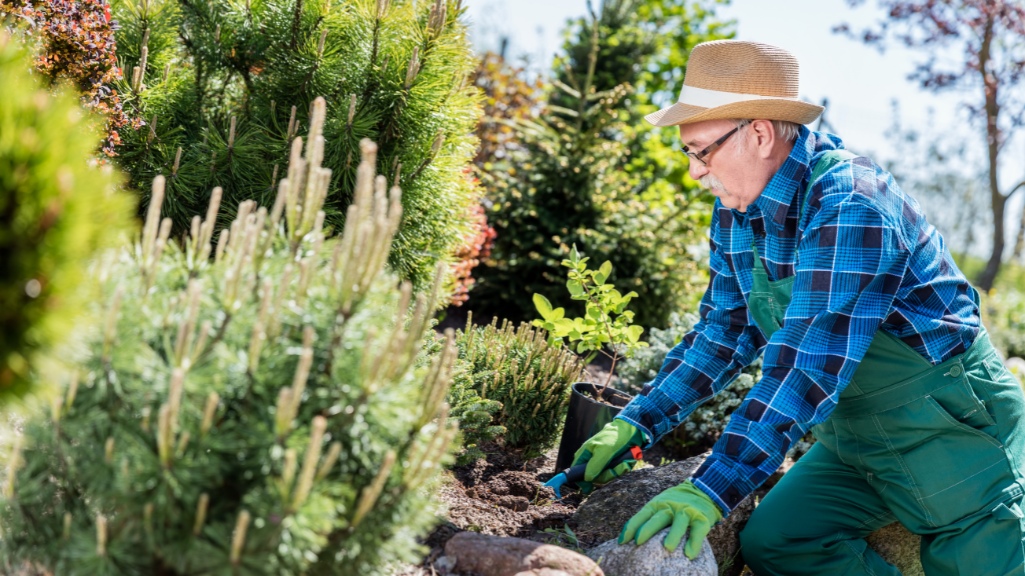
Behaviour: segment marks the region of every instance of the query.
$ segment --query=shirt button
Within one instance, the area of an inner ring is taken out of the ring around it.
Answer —
[[[960,376],[962,372],[961,366],[959,365],[955,365],[950,369],[949,373],[952,377],[956,377],[955,378]]]

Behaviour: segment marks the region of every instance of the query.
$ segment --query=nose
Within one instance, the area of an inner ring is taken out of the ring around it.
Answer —
[[[702,162],[691,158],[689,161],[689,173],[692,179],[697,180],[709,173],[709,167]]]

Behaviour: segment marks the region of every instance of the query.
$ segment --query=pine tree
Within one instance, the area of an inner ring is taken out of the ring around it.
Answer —
[[[82,114],[74,97],[62,91],[55,97],[39,78],[27,73],[31,67],[29,54],[4,30],[0,28],[0,72],[4,94],[0,101],[0,405],[5,405],[12,396],[20,396],[49,379],[39,373],[47,354],[67,339],[69,330],[94,294],[86,275],[88,262],[99,251],[117,243],[128,230],[132,198],[115,190],[119,179],[109,170],[88,165],[101,132]]]
[[[456,431],[444,404],[455,347],[452,332],[433,360],[420,352],[439,287],[413,298],[409,282],[396,289],[395,277],[382,272],[402,212],[399,188],[388,189],[384,175],[374,179],[376,146],[366,141],[343,236],[325,240],[323,207],[333,173],[320,165],[325,153],[325,104],[316,100],[304,156],[301,137],[294,139],[287,168],[272,209],[241,203],[229,228],[216,234],[222,190],[214,189],[210,205],[181,245],[168,241],[172,220],[160,217],[165,179],[157,177],[140,240],[98,268],[107,296],[95,303],[104,320],[84,332],[80,353],[70,357],[65,392],[50,413],[36,415],[25,424],[24,449],[11,460],[0,507],[0,559],[7,573],[27,563],[60,574],[357,574],[379,574],[387,562],[416,559],[416,539],[434,520],[428,496]]]
[[[271,206],[292,138],[308,125],[310,105],[316,96],[324,95],[328,104],[324,165],[334,170],[325,207],[327,229],[340,230],[354,190],[360,141],[366,137],[379,143],[378,170],[403,189],[404,216],[389,260],[395,270],[419,291],[429,288],[438,262],[453,263],[453,255],[471,233],[479,193],[465,172],[476,146],[472,131],[478,116],[478,91],[465,80],[475,67],[459,0],[408,1],[370,0],[248,0],[239,2],[180,0],[113,0],[113,13],[120,26],[117,36],[118,54],[127,74],[120,88],[129,107],[149,124],[122,137],[124,142],[119,161],[148,206],[148,184],[156,174],[168,179],[164,211],[172,218],[174,234],[190,229],[192,215],[203,211],[210,189],[221,186],[226,207],[219,223],[230,221],[237,203],[250,198],[262,206]]]

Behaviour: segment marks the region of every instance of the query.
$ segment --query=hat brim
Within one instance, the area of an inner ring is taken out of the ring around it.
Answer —
[[[645,116],[645,120],[656,126],[663,127],[694,123],[708,120],[725,119],[762,119],[787,121],[804,125],[813,122],[823,112],[824,107],[801,101],[782,99],[762,99],[739,102],[711,108],[699,107],[678,102],[672,105]]]

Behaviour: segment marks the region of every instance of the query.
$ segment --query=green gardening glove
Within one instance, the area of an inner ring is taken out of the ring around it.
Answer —
[[[622,419],[614,419],[597,433],[586,441],[577,451],[572,465],[587,464],[583,481],[576,483],[585,494],[592,491],[594,483],[603,484],[633,469],[636,460],[627,460],[608,470],[604,469],[613,459],[634,446],[641,446],[644,442],[644,435],[635,427]]]
[[[703,542],[713,526],[722,518],[721,511],[711,498],[689,481],[668,489],[656,496],[628,521],[620,535],[618,542],[622,544],[634,538],[639,546],[665,528],[672,526],[663,543],[665,548],[670,552],[675,551],[679,545],[685,532],[689,533],[684,552],[688,559],[694,560],[700,552]]]

